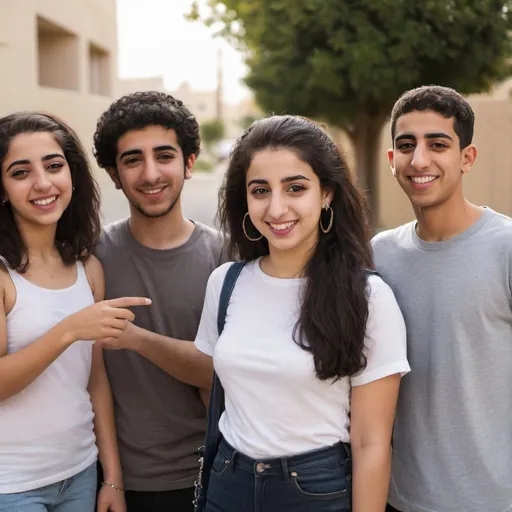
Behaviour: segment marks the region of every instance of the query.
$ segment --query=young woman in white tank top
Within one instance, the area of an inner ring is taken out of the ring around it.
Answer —
[[[90,254],[100,230],[98,191],[83,149],[74,132],[56,117],[35,113],[18,113],[0,119],[0,490],[0,511],[54,512],[94,512],[96,504],[96,463],[98,452],[105,479],[98,495],[98,512],[125,512],[125,507],[114,423],[112,400],[101,349],[94,345],[94,340],[120,336],[133,315],[127,307],[150,304],[148,299],[126,298],[103,302],[104,284],[101,264]]]

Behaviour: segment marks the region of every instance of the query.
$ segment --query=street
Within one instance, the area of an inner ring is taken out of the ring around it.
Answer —
[[[211,226],[213,225],[217,209],[217,195],[223,176],[224,170],[224,166],[218,166],[216,170],[210,173],[200,172],[193,173],[192,178],[186,181],[184,187],[182,194],[182,201],[184,216],[191,219]],[[127,217],[129,213],[128,203],[122,191],[116,190],[110,180],[100,180],[100,184],[102,193],[102,204],[103,224],[107,224],[114,221]]]

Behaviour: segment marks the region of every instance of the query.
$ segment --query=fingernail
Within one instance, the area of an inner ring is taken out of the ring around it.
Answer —
[[[147,304],[145,305],[150,305],[152,303],[151,299],[147,298],[145,302]]]

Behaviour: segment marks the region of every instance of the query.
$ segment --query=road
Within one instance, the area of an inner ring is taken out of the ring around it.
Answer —
[[[214,225],[214,221],[217,209],[217,195],[223,176],[224,170],[224,166],[220,166],[214,171],[210,173],[197,172],[193,174],[192,178],[186,181],[184,187],[182,194],[182,204],[185,217],[201,222],[208,225]],[[103,223],[106,224],[125,217],[129,215],[128,203],[122,191],[116,190],[111,182],[106,180],[101,180],[100,184],[102,192],[102,205]]]

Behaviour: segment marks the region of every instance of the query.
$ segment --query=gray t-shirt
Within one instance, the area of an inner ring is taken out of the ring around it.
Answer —
[[[414,222],[377,235],[373,241],[377,269],[393,290],[403,313],[407,329],[408,351],[411,373],[403,379],[400,391],[394,435],[393,466],[389,503],[402,512],[504,512],[512,509],[512,220],[487,208],[478,221],[465,231],[452,239],[435,243],[424,242],[417,236]]]
[[[206,411],[196,388],[180,382],[137,353],[129,350],[105,351],[105,362],[114,397],[117,431],[125,488],[129,490],[148,491],[172,490],[191,487],[198,474],[198,447],[203,445],[206,425]],[[180,247],[167,250],[154,250],[141,245],[132,236],[126,219],[106,226],[96,252],[105,269],[106,299],[124,296],[139,296],[152,298],[152,306],[134,308],[136,325],[159,334],[183,340],[194,340],[199,323],[208,279],[212,271],[225,261],[222,238],[216,231],[198,223],[188,241]]]

